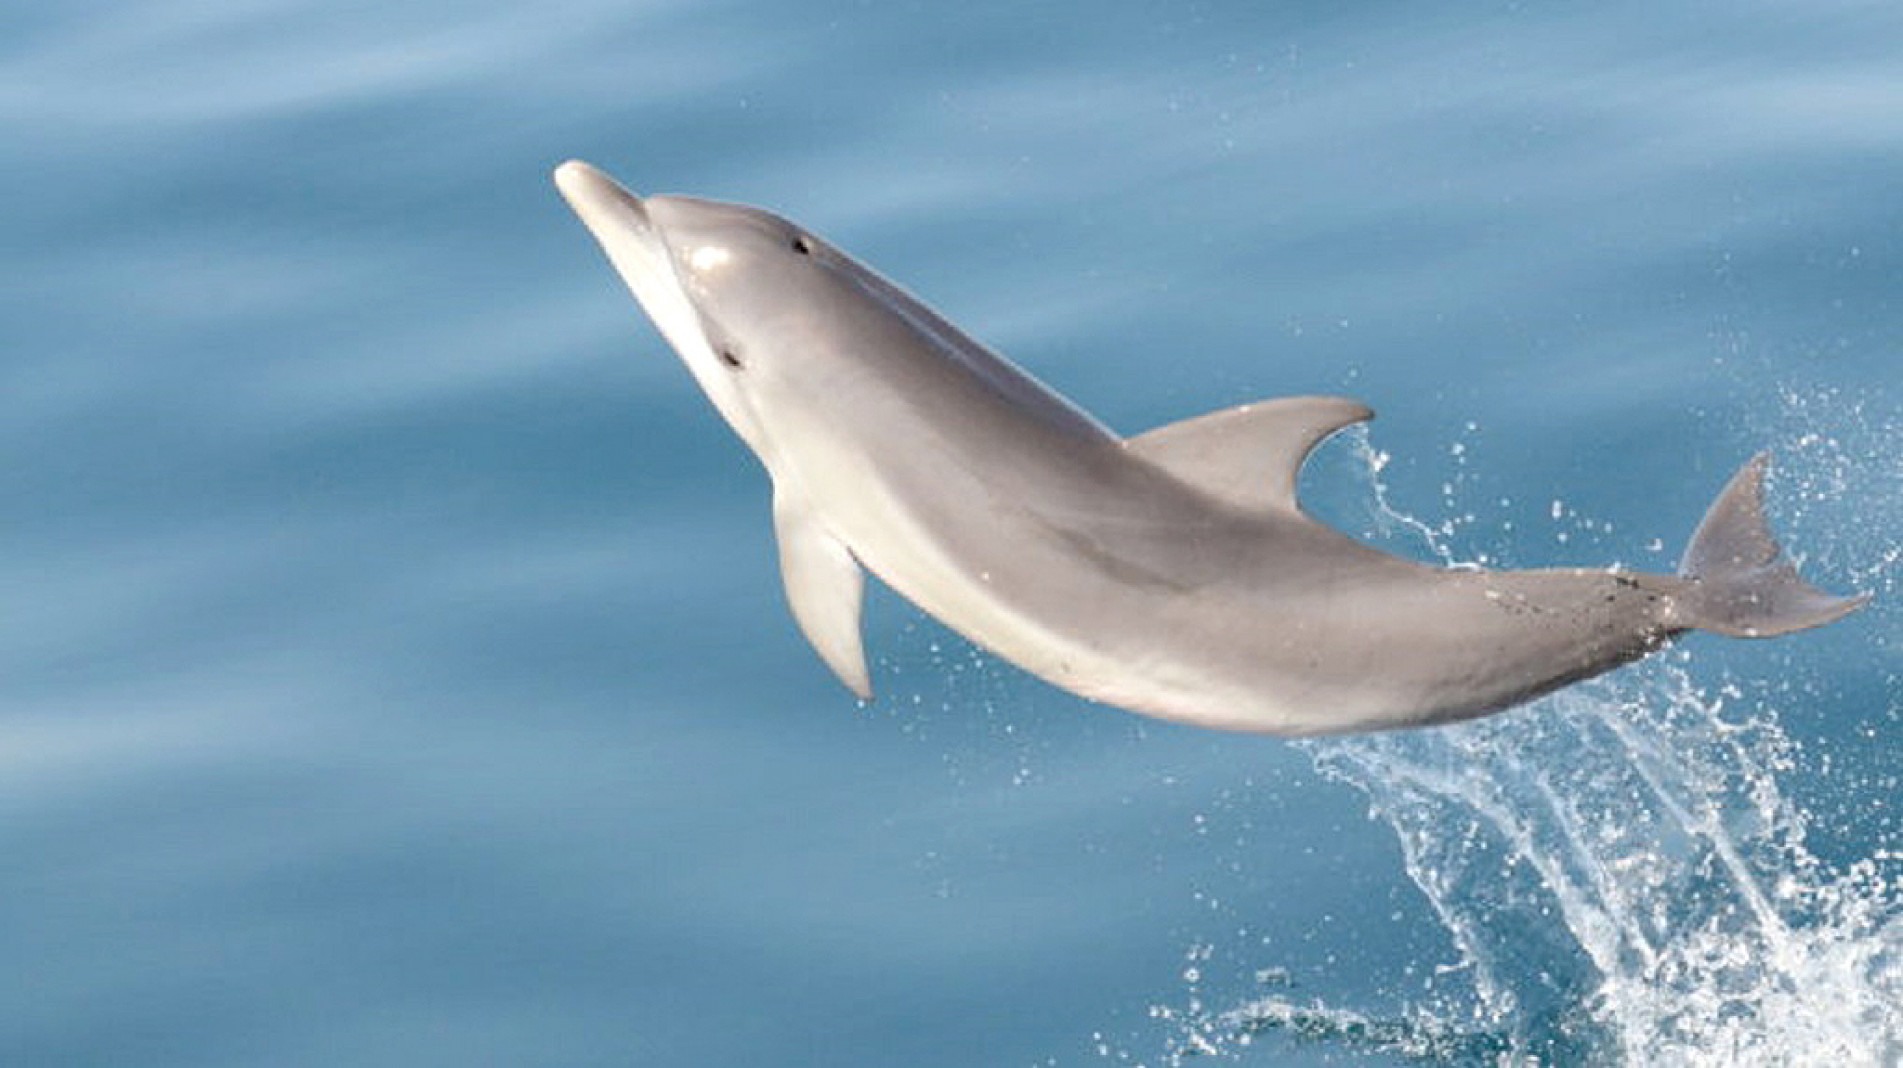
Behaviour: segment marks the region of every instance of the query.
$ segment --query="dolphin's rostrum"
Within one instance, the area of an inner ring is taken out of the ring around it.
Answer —
[[[1498,711],[1645,655],[1690,628],[1758,638],[1826,624],[1867,599],[1833,597],[1804,584],[1766,529],[1760,500],[1765,457],[1753,459],[1726,486],[1694,535],[1677,576],[1606,570],[1487,571],[1430,567],[1373,550],[1306,516],[1295,499],[1296,474],[1311,447],[1334,431],[1372,416],[1361,403],[1336,397],[1289,397],[1224,410],[1123,439],[879,275],[792,222],[755,208],[682,197],[637,197],[586,163],[566,162],[554,173],[558,187],[718,409],[767,467],[787,598],[802,629],[828,666],[862,699],[872,694],[858,624],[865,569],[968,638],[1066,690],[1141,713],[1218,728],[1304,735],[1444,723]]]

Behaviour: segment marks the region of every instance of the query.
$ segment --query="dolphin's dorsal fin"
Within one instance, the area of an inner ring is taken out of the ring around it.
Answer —
[[[1275,399],[1243,405],[1176,422],[1126,440],[1126,449],[1207,493],[1244,508],[1296,510],[1296,479],[1305,457],[1318,442],[1339,429],[1372,418],[1373,411],[1358,401],[1342,397],[1307,396]]]
[[[869,700],[872,694],[861,637],[860,620],[864,580],[862,569],[846,545],[824,528],[803,495],[776,482],[773,502],[775,527],[785,590],[792,612],[809,642],[845,685],[862,700]]]

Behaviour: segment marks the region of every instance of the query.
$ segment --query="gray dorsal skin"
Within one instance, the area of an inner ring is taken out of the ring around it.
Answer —
[[[768,469],[787,596],[797,622],[826,663],[862,699],[871,694],[859,626],[864,568],[961,634],[1062,688],[1133,711],[1218,728],[1304,735],[1443,723],[1492,713],[1642,656],[1689,628],[1762,637],[1829,623],[1864,603],[1811,589],[1782,555],[1762,519],[1763,456],[1744,466],[1712,506],[1675,576],[1604,570],[1483,571],[1433,568],[1375,551],[1303,515],[1295,500],[1296,475],[1308,451],[1331,432],[1372,415],[1356,401],[1322,396],[1273,400],[1209,414],[1124,440],[864,266],[787,220],[755,208],[673,196],[636,197],[587,164],[570,161],[556,170],[556,184],[708,396]]]

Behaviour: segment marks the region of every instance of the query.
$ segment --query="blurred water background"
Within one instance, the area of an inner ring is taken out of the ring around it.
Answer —
[[[0,1062],[27,1065],[472,1065],[1895,1064],[1903,1052],[1903,705],[1897,593],[1903,492],[1903,8],[1887,3],[1017,4],[178,1],[9,6],[0,21],[0,959]],[[588,158],[639,188],[768,204],[832,237],[1126,433],[1265,395],[1347,392],[1382,414],[1317,457],[1304,488],[1316,512],[1399,553],[1514,566],[1614,563],[1665,570],[1724,477],[1758,448],[1775,450],[1774,523],[1820,585],[1878,596],[1841,625],[1767,644],[1696,637],[1669,655],[1500,718],[1437,732],[1297,745],[1156,724],[1075,700],[996,662],[878,590],[867,615],[878,701],[858,708],[808,650],[781,605],[763,476],[639,315],[547,180],[562,158]]]

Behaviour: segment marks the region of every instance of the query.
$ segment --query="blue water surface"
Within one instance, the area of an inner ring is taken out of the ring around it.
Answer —
[[[0,15],[0,256],[0,946],[0,1062],[41,1065],[321,1065],[1868,1064],[1903,1056],[1903,693],[1898,586],[1903,493],[1903,8],[1881,3],[1350,4],[391,3],[193,0],[14,6]],[[879,698],[860,708],[812,655],[782,606],[763,475],[623,291],[547,177],[567,157],[587,158],[641,189],[767,204],[827,234],[1125,433],[1267,395],[1346,392],[1381,412],[1371,430],[1328,447],[1304,483],[1315,512],[1398,553],[1507,566],[1614,563],[1667,570],[1713,493],[1753,451],[1774,449],[1773,521],[1820,585],[1878,596],[1847,622],[1770,644],[1695,637],[1682,652],[1483,724],[1403,738],[1300,745],[1152,723],[1053,691],[875,589],[865,628]]]

